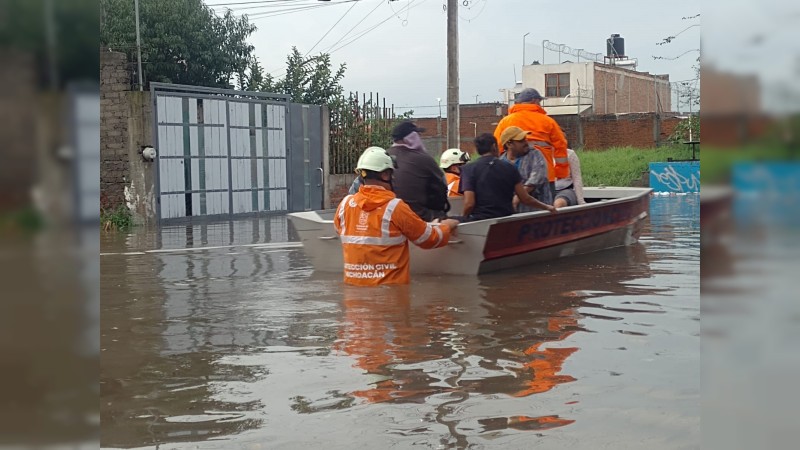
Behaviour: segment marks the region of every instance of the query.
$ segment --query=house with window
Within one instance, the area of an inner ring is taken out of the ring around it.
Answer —
[[[522,66],[522,80],[512,88],[500,90],[503,102],[512,106],[516,94],[526,88],[535,88],[547,98],[542,103],[549,115],[576,115],[668,112],[672,109],[669,75],[656,75],[635,70],[635,64],[609,64],[592,61],[580,62],[565,61],[557,64],[534,64]]]

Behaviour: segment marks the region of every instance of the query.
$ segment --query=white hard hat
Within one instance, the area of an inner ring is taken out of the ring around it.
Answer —
[[[396,165],[394,159],[381,147],[374,146],[366,149],[362,154],[357,162],[356,171],[367,170],[378,172],[382,172],[388,169],[395,169]]]
[[[468,153],[464,152],[459,149],[455,148],[451,148],[443,152],[440,158],[440,168],[445,169],[449,168],[452,164],[464,164],[470,161],[470,157]]]

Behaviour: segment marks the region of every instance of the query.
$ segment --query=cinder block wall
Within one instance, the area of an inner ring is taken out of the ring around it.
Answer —
[[[100,86],[101,120],[100,129],[101,159],[100,174],[101,208],[114,208],[124,203],[124,186],[130,178],[130,168],[127,144],[129,140],[128,131],[128,121],[130,108],[126,95],[130,87],[130,76],[127,66],[127,59],[125,53],[113,52],[101,49],[100,54]]]

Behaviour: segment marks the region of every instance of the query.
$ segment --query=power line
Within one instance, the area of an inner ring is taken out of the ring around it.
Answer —
[[[247,15],[250,20],[256,20],[266,18],[279,16],[316,9],[337,5],[343,3],[355,2],[360,0],[346,0],[336,3],[325,3],[317,5],[301,6],[280,10],[259,12]]]
[[[319,40],[313,45],[311,49],[306,52],[306,55],[310,54],[317,46],[333,29],[337,24],[341,22],[344,18],[358,3],[354,2],[352,6],[337,20]]]
[[[219,6],[228,6],[243,5],[260,4],[283,3],[297,3],[309,0],[261,0],[259,1],[232,2],[222,3],[217,3],[213,4],[207,3],[205,4],[210,7]]]
[[[343,35],[332,45],[328,49],[328,53],[337,45],[347,36],[359,25],[371,15],[375,11],[383,4],[379,2],[378,4],[357,23],[352,27]]]
[[[337,51],[351,44],[362,37],[375,29],[381,25],[394,17],[394,13],[388,17],[370,28],[367,29],[355,36],[349,41],[334,49],[328,51],[329,54]],[[409,4],[399,11],[403,13],[403,9],[410,9],[414,7],[418,6],[427,0],[421,0],[421,2],[417,3],[412,6],[415,0],[410,0]]]

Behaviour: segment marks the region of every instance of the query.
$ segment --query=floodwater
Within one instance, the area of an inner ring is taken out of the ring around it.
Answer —
[[[649,221],[638,245],[477,277],[415,277],[407,287],[354,288],[344,286],[338,275],[313,273],[284,216],[103,237],[101,255],[101,443],[103,447],[295,449],[474,448],[522,449],[629,448],[665,449],[696,448],[700,446],[700,254],[699,197],[652,197]]]

